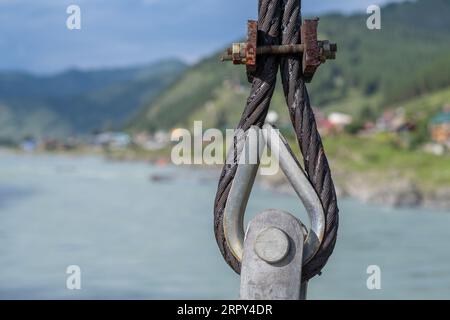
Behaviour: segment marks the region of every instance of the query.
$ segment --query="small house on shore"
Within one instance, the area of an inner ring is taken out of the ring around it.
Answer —
[[[343,132],[346,126],[352,124],[353,118],[349,115],[343,113],[337,112],[333,112],[326,116],[321,110],[317,108],[313,108],[314,113],[318,129],[321,135],[325,136],[333,134],[338,134]]]
[[[431,137],[434,142],[450,146],[450,111],[445,111],[438,114],[431,119],[430,125]]]

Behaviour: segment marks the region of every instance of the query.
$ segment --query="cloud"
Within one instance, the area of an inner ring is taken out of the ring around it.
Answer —
[[[88,68],[111,66],[121,66],[148,62],[166,57],[179,57],[190,61],[194,61],[221,48],[242,36],[245,32],[245,20],[257,17],[257,0],[126,0],[0,0],[0,27],[2,31],[0,37],[0,69],[22,69],[40,72],[54,72],[71,67]],[[365,11],[368,5],[374,3],[384,4],[389,0],[321,0],[303,0],[304,13],[316,14],[331,10],[344,12]],[[67,14],[66,9],[69,4],[77,4],[81,7],[82,29],[69,31],[66,27]]]

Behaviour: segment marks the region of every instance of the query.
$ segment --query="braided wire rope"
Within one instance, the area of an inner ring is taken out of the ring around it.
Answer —
[[[299,56],[292,55],[281,57],[281,75],[283,88],[291,119],[303,157],[305,170],[313,187],[321,200],[325,215],[325,227],[324,238],[318,251],[312,260],[303,267],[304,276],[308,279],[320,273],[322,269],[326,264],[334,249],[336,241],[339,222],[339,211],[337,205],[337,199],[329,165],[317,127],[313,111],[311,107],[309,96],[302,73],[302,62]],[[282,24],[282,45],[298,44],[300,40],[301,20],[301,0],[285,0]]]
[[[278,70],[280,67],[283,86],[288,108],[304,161],[305,170],[323,205],[326,223],[324,238],[320,248],[314,257],[303,268],[302,280],[306,281],[320,273],[333,251],[336,242],[338,225],[338,212],[335,188],[331,177],[331,173],[316,124],[302,72],[302,63],[300,57],[292,56],[287,56],[281,59],[274,55],[258,56],[258,64],[253,79],[251,91],[236,132],[246,131],[253,126],[262,127],[265,121],[276,84]],[[300,43],[301,12],[301,0],[258,0],[258,46]],[[235,136],[232,153],[228,153],[234,158],[224,165],[220,178],[214,206],[214,227],[217,244],[225,260],[235,272],[240,273],[241,266],[240,262],[232,253],[227,244],[224,232],[223,219],[224,211],[229,193],[236,173],[240,156],[242,150],[237,142],[238,137]]]

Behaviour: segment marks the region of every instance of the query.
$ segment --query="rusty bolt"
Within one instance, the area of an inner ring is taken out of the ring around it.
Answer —
[[[221,57],[221,61],[232,61],[235,65],[243,64],[247,66],[247,72],[251,81],[252,74],[256,68],[256,55],[283,55],[296,54],[303,55],[303,71],[306,81],[310,81],[319,66],[327,60],[332,60],[336,58],[337,44],[327,40],[317,41],[317,30],[319,18],[304,20],[302,27],[301,40],[301,44],[291,45],[286,45],[264,46],[257,47],[257,21],[248,21],[248,29],[247,42],[243,43],[234,43],[232,48],[228,49],[225,55]]]

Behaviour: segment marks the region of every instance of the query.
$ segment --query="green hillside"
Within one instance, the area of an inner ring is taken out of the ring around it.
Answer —
[[[162,90],[167,88],[185,68],[184,64],[176,60],[168,60],[145,66],[112,70],[86,71],[73,70],[50,76],[39,76],[17,72],[6,72],[0,73],[0,140],[17,140],[26,135],[32,135],[38,137],[62,137],[72,134],[80,134],[96,130],[123,126],[130,117],[135,114],[137,108],[145,102],[151,102]]]
[[[347,16],[335,14],[321,17],[320,30],[321,37],[336,41],[339,47],[338,60],[328,62],[320,68],[315,78],[309,87],[313,103],[321,108],[338,109],[358,116],[367,117],[379,113],[383,108],[393,106],[412,99],[450,87],[450,5],[450,0],[421,0],[413,3],[390,4],[382,9],[382,30],[371,31],[366,28],[367,14],[358,14]],[[137,117],[131,122],[130,130],[153,130],[161,128],[167,129],[177,126],[190,126],[193,120],[204,120],[206,126],[231,127],[235,126],[245,103],[248,91],[244,68],[221,63],[218,59],[218,53],[188,70],[172,85],[154,100],[144,105]],[[281,90],[277,90],[273,103],[273,109],[282,111],[281,122],[288,122]]]

